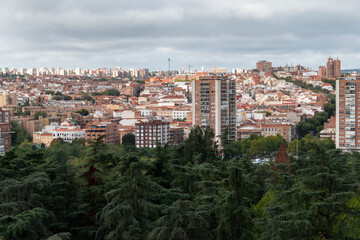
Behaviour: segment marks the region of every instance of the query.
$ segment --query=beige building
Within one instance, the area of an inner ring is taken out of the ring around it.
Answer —
[[[53,137],[52,133],[47,133],[35,132],[33,135],[33,143],[37,146],[41,146],[42,143],[43,145],[44,143],[45,147],[49,147],[53,139]]]
[[[3,93],[1,94],[0,95],[0,107],[3,107],[7,105],[18,105],[18,101],[17,94],[15,93]]]
[[[220,136],[222,136],[228,127],[229,133],[229,140],[236,140],[236,81],[228,78],[229,77],[218,75],[206,75],[204,76],[198,76],[196,80],[192,82],[193,86],[193,93],[192,97],[193,101],[192,114],[192,124],[193,126],[197,125],[204,129],[207,127],[214,129],[216,138],[220,143]]]

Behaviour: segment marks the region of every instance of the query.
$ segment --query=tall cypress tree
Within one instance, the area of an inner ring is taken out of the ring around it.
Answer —
[[[117,170],[119,175],[116,180],[106,185],[110,189],[105,195],[108,202],[100,214],[100,219],[102,226],[98,233],[98,238],[113,239],[144,239],[148,233],[154,226],[155,220],[159,217],[160,209],[158,205],[154,204],[151,200],[164,189],[145,175],[145,171],[149,168],[148,164],[140,159],[138,155],[131,154],[124,158]]]

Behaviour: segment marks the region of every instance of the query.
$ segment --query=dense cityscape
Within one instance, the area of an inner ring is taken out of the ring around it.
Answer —
[[[232,69],[230,74],[226,68],[212,68],[207,73],[203,67],[200,71],[169,70],[151,72],[147,69],[129,70],[100,68],[95,70],[42,68],[38,70],[34,68],[28,69],[2,69],[0,104],[2,111],[4,129],[1,138],[1,153],[8,151],[17,139],[11,141],[12,132],[10,122],[16,124],[13,129],[22,129],[28,133],[35,146],[49,147],[54,138],[69,143],[76,139],[85,139],[86,144],[102,135],[106,135],[104,141],[109,144],[121,145],[125,134],[134,135],[136,147],[154,147],[167,144],[176,145],[181,144],[188,136],[192,127],[197,125],[203,128],[209,127],[214,129],[218,143],[227,128],[230,141],[242,140],[254,135],[266,137],[280,135],[289,143],[300,135],[295,129],[298,124],[302,125],[334,103],[335,99],[328,96],[335,93],[335,79],[341,78],[340,60],[329,58],[324,66],[320,66],[317,72],[301,65],[293,66],[273,67],[270,61],[258,61],[254,69]],[[306,129],[313,135],[319,134],[320,138],[328,137],[334,140],[339,147],[352,149],[358,147],[357,143],[340,140],[346,131],[339,134],[340,138],[336,141],[336,121],[333,108],[327,121],[313,129]],[[357,79],[356,73],[342,76],[342,79]]]
[[[358,28],[360,1],[356,0],[221,0],[170,0],[104,0],[100,1],[78,0],[13,0],[1,2],[0,13],[0,170],[0,240],[341,240],[360,239],[360,32]]]

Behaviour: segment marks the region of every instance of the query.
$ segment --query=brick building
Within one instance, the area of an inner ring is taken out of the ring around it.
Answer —
[[[326,78],[330,79],[334,79],[340,77],[341,75],[341,61],[338,59],[334,59],[330,57],[329,58],[326,65]]]
[[[163,145],[170,141],[170,126],[168,122],[164,122],[160,120],[149,120],[151,121],[138,123],[135,125],[136,127],[135,141],[137,149],[138,148],[143,147],[154,148],[158,145],[157,144]]]
[[[360,117],[359,113],[360,99],[360,78],[352,77],[347,77],[336,81],[336,147],[342,149],[360,149]]]
[[[0,108],[0,155],[4,155],[5,153],[6,152],[11,149],[11,129],[10,118],[10,114],[9,110],[7,110]]]
[[[89,123],[86,128],[85,132],[85,136],[86,144],[88,145],[91,141],[95,142],[100,136],[105,135],[105,144],[114,144],[119,145],[120,141],[119,140],[118,128],[118,124],[114,122],[108,121],[94,121],[96,122]]]
[[[256,69],[260,72],[270,72],[272,69],[272,62],[264,61],[266,60],[260,60],[262,61],[258,61],[256,64]]]

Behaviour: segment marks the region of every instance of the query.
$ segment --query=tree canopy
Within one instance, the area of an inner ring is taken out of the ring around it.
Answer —
[[[56,141],[48,148],[37,148],[31,143],[25,140],[0,157],[0,240],[25,239],[124,239],[172,239],[176,240],[195,239],[354,239],[360,238],[359,153],[343,153],[335,148],[332,140],[324,140],[308,135],[298,141],[294,140],[288,144],[279,136],[266,137],[254,136],[241,141],[231,142],[222,137],[223,150],[218,148],[213,130],[194,127],[185,142],[176,146],[164,145],[153,149],[103,144],[103,136],[86,147],[83,140],[70,143]],[[270,161],[262,164],[255,164],[252,160],[259,157],[266,157]]]

